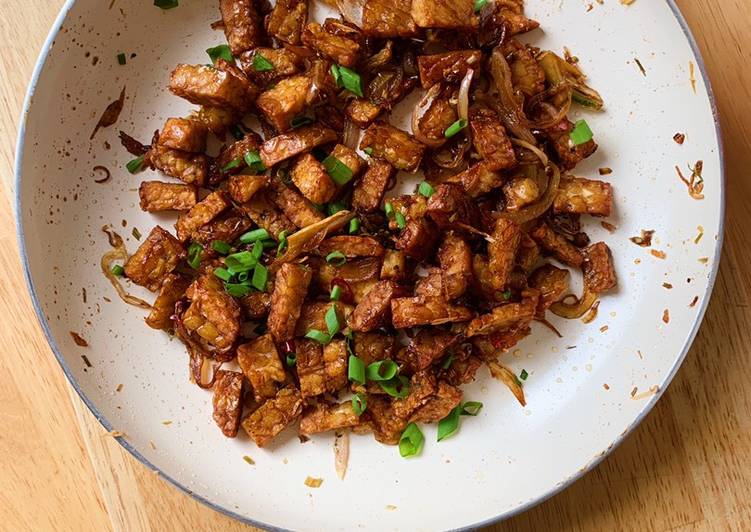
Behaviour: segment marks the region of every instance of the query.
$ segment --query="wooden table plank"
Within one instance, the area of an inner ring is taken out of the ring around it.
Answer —
[[[750,241],[745,232],[751,223],[751,182],[746,174],[751,166],[751,77],[746,66],[746,51],[751,49],[751,24],[747,0],[717,0],[712,2],[678,1],[701,46],[716,93],[725,136],[728,189],[726,242],[716,289],[704,325],[677,378],[645,422],[601,465],[569,489],[536,508],[488,530],[587,530],[632,529],[663,530],[747,529],[751,524],[751,395],[747,382],[751,378]],[[5,378],[0,381],[3,429],[0,439],[0,510],[4,518],[1,528],[11,530],[253,530],[200,505],[142,466],[107,435],[68,385],[38,327],[22,279],[8,194],[0,197],[0,314],[15,317],[0,321],[0,335],[6,343],[0,361]],[[0,168],[5,191],[9,192],[18,115],[35,59],[62,1],[2,0],[1,12],[0,97]]]

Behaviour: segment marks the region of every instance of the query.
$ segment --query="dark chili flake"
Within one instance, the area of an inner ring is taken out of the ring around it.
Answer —
[[[89,345],[87,341],[78,333],[73,331],[68,331],[71,336],[75,344],[81,347],[88,347]]]

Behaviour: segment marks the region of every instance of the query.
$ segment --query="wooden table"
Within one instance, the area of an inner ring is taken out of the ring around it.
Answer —
[[[658,405],[631,437],[594,471],[559,495],[528,512],[488,530],[640,530],[749,529],[751,525],[751,321],[751,254],[749,232],[751,225],[751,78],[747,55],[751,47],[751,17],[747,0],[678,1],[701,46],[718,100],[726,144],[728,203],[726,242],[715,292],[700,333],[680,372]],[[39,50],[63,0],[2,0],[0,7],[0,162],[5,194],[0,194],[0,316],[0,336],[5,347],[0,352],[0,417],[3,426],[0,435],[0,530],[252,530],[186,497],[145,468],[107,436],[69,386],[37,324],[22,277],[12,215],[10,188],[18,119],[26,86]]]

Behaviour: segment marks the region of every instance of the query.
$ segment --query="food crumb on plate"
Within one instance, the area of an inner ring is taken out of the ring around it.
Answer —
[[[670,320],[669,310],[668,309],[664,309],[662,317],[662,321],[667,324]]]
[[[323,482],[323,479],[319,478],[315,478],[308,476],[305,481],[304,484],[309,487],[313,488],[317,488],[321,486]]]
[[[243,460],[247,463],[251,465],[255,465],[255,461],[250,457],[246,455],[244,455],[243,458]]]

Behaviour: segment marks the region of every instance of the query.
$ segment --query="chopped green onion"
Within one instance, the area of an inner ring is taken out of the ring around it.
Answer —
[[[251,252],[245,251],[240,252],[229,255],[225,259],[225,265],[231,274],[237,274],[243,272],[249,271],[255,267],[258,261],[252,254]]]
[[[347,261],[346,256],[340,251],[333,251],[326,256],[327,263],[331,264],[338,267],[344,265]]]
[[[508,300],[511,298],[512,292],[508,289],[502,293],[504,300]]]
[[[525,370],[527,369],[522,369],[522,370],[519,377],[522,381],[525,381],[528,377],[529,373]]]
[[[229,129],[231,133],[236,140],[239,140],[245,137],[245,133],[244,132],[239,125],[235,124],[233,124]]]
[[[295,129],[308,124],[314,122],[314,118],[304,115],[293,117],[290,121],[290,125],[291,129]]]
[[[594,136],[592,131],[589,126],[585,120],[578,120],[575,124],[569,135],[574,145],[577,146],[589,142]]]
[[[126,65],[126,55],[123,53],[119,53],[117,56],[117,60],[119,65]]]
[[[174,8],[178,6],[178,0],[154,0],[154,6],[156,6],[164,10],[166,10]]]
[[[461,415],[474,416],[478,415],[483,406],[482,402],[473,401],[469,401],[462,404],[461,406],[462,410],[461,411]]]
[[[385,205],[384,210],[387,217],[389,218],[393,217],[394,213],[393,205],[389,202],[388,201]]]
[[[337,158],[332,155],[330,155],[324,159],[322,163],[327,172],[338,185],[344,185],[350,181],[353,177],[353,173],[351,169]]]
[[[341,75],[338,67],[336,64],[332,64],[330,71],[334,79],[335,84],[337,87],[341,86]]]
[[[327,204],[327,212],[329,216],[331,216],[342,210],[346,210],[346,206],[341,202],[335,202]]]
[[[467,119],[462,118],[456,121],[447,128],[444,133],[445,138],[450,138],[454,136],[462,130],[467,127],[468,123]]]
[[[488,2],[488,0],[475,0],[474,5],[474,11],[475,13],[479,13]]]
[[[331,340],[330,336],[322,331],[315,329],[310,329],[305,335],[305,337],[313,340],[321,344],[328,344]]]
[[[327,327],[329,335],[332,337],[338,333],[341,327],[335,305],[332,305],[328,310],[325,315],[325,320]]]
[[[338,301],[340,299],[341,295],[341,287],[338,285],[334,285],[330,292],[330,300],[334,301]]]
[[[439,421],[437,433],[437,441],[441,441],[451,436],[456,433],[459,427],[459,417],[461,413],[461,404],[451,410],[449,414]]]
[[[452,364],[454,359],[454,356],[455,355],[451,354],[446,357],[445,358],[441,364],[441,368],[445,370],[449,368]]]
[[[255,241],[251,250],[251,256],[258,261],[259,260],[260,260],[263,254],[264,246],[263,247],[263,242],[259,240],[260,241]]]
[[[354,218],[350,220],[349,224],[348,233],[351,234],[355,234],[359,231],[360,227],[360,221],[358,218]]]
[[[117,264],[112,266],[111,270],[112,274],[119,277],[123,277],[125,272],[123,266]]]
[[[356,72],[346,67],[337,64],[338,74],[338,78],[336,74],[334,76],[337,86],[342,87],[360,97],[363,97],[362,82],[361,76]]]
[[[234,58],[230,49],[228,45],[224,44],[225,45],[220,45],[207,49],[206,52],[209,56],[212,62],[215,63],[220,58],[224,59],[232,64],[234,62]]]
[[[419,185],[418,188],[418,192],[422,195],[427,198],[430,198],[434,192],[434,188],[426,181],[422,181]]]
[[[142,170],[144,161],[144,155],[142,155],[130,161],[126,164],[126,168],[130,174],[134,174]]]
[[[132,230],[132,235],[135,239],[140,240],[142,236],[141,232],[135,227]]]
[[[387,381],[380,381],[379,384],[384,391],[390,396],[400,398],[404,398],[409,395],[410,385],[409,379],[403,375],[397,375],[397,376]]]
[[[383,360],[374,362],[367,366],[366,372],[368,380],[377,381],[386,381],[390,380],[396,376],[399,370],[398,365],[392,360]]]
[[[240,236],[240,241],[245,244],[249,244],[256,241],[271,238],[267,230],[262,228],[260,228],[247,232]]]
[[[224,286],[226,292],[230,295],[234,297],[243,297],[247,295],[251,290],[250,286],[245,284],[241,284],[231,283],[225,282]]]
[[[373,148],[371,147],[367,147],[363,149],[363,152],[367,154],[368,156],[372,156],[373,152]]]
[[[414,422],[410,422],[407,426],[401,436],[399,442],[399,451],[401,456],[406,458],[418,455],[422,450],[424,442],[424,437],[418,426]]]
[[[406,219],[404,215],[400,212],[396,212],[395,215],[395,221],[399,229],[404,229],[406,226]]]
[[[296,353],[287,353],[286,358],[286,363],[288,367],[292,367],[296,365],[297,360],[296,357]]]
[[[277,249],[277,257],[282,255],[286,249],[288,245],[286,230],[282,230],[278,235],[279,241]]]
[[[367,404],[366,395],[362,393],[356,393],[353,397],[352,402],[352,406],[353,410],[358,417],[362,415],[362,413],[367,409]]]
[[[232,277],[232,275],[227,269],[219,267],[215,268],[214,268],[213,272],[215,276],[222,280],[226,282],[230,281]]]
[[[189,245],[188,251],[188,256],[187,261],[190,267],[194,269],[198,269],[201,261],[203,251],[203,247],[200,243],[194,242]]]
[[[222,173],[226,172],[232,169],[238,168],[242,164],[243,160],[242,158],[236,158],[223,167],[221,170]]]
[[[265,240],[259,241],[262,246],[263,249],[271,249],[277,247],[277,243],[271,239],[267,239]]]
[[[265,292],[268,278],[268,269],[261,264],[257,264],[254,269],[252,278],[251,283],[253,287],[262,292]]]
[[[262,161],[260,154],[256,151],[250,150],[244,153],[244,158],[246,165],[254,171],[259,172],[265,172],[266,168]]]
[[[220,240],[214,240],[212,243],[212,248],[217,252],[223,255],[227,255],[231,250],[230,244]]]
[[[241,272],[236,275],[237,280],[241,283],[245,284],[248,280],[250,276],[248,271],[244,272]]]
[[[274,70],[274,64],[261,54],[256,52],[253,59],[253,69],[258,72],[264,72]]]
[[[364,361],[355,355],[350,354],[348,362],[348,379],[362,385],[366,384],[366,375],[365,377],[366,370],[365,366]]]

